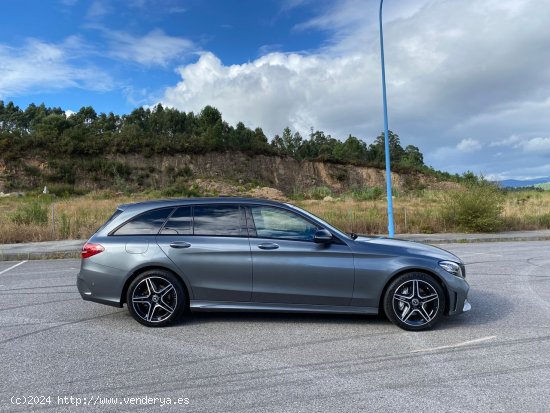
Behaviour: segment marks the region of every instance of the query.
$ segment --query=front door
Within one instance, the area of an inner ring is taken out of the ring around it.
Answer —
[[[252,301],[264,303],[346,306],[350,304],[354,285],[354,264],[351,249],[344,243],[338,240],[329,244],[318,244],[313,241],[313,236],[319,228],[316,224],[293,212],[282,208],[258,205],[252,207],[247,211],[248,219],[253,221],[255,236],[253,230],[250,240],[253,268],[253,288]]]

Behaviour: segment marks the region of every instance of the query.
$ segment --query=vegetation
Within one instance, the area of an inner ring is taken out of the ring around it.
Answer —
[[[13,104],[0,101],[0,152],[6,189],[22,189],[25,181],[15,171],[22,171],[27,187],[36,188],[26,196],[0,198],[0,243],[89,237],[113,211],[117,204],[153,198],[228,194],[221,181],[206,190],[189,166],[162,165],[161,169],[145,165],[135,169],[111,155],[134,154],[145,158],[156,155],[195,154],[233,151],[256,155],[274,155],[304,160],[378,167],[384,167],[384,136],[379,134],[370,145],[351,135],[343,141],[312,129],[307,139],[287,128],[270,141],[260,128],[250,129],[240,122],[234,127],[227,124],[217,109],[207,106],[197,115],[157,106],[152,109],[138,108],[128,115],[98,114],[89,106],[69,116],[60,108],[30,105],[24,111]],[[424,164],[423,155],[417,147],[410,145],[403,148],[398,135],[390,131],[389,139],[393,170],[402,172],[404,193],[393,192],[396,233],[516,230],[550,228],[550,193],[536,187],[529,190],[503,190],[470,172],[460,176],[436,171]],[[335,192],[336,187],[317,186],[306,190],[297,190],[290,196],[294,201],[345,230],[359,233],[384,234],[387,230],[385,192],[381,187],[354,187]],[[454,182],[446,191],[427,189],[415,172],[432,175],[441,180]],[[83,175],[91,183],[108,181],[109,191],[87,193],[78,183]],[[245,183],[240,181],[232,190],[234,194],[258,196],[252,182]],[[349,168],[335,166],[329,174],[338,183],[347,181]],[[50,195],[35,192],[45,184],[49,187]],[[48,163],[47,175],[40,167],[42,159]],[[20,161],[22,157],[36,161],[32,164]],[[151,189],[139,182],[152,182]],[[159,177],[162,171],[169,179]]]
[[[494,184],[483,179],[468,179],[464,185],[445,194],[444,203],[443,217],[450,225],[463,231],[478,232],[492,232],[500,230],[504,223],[501,216],[503,209],[504,196],[502,191]]]
[[[281,136],[276,135],[270,142],[261,128],[250,129],[240,122],[234,127],[223,120],[220,112],[215,107],[207,106],[198,114],[188,113],[158,105],[152,109],[140,107],[127,115],[98,113],[91,107],[83,107],[76,113],[67,115],[63,109],[31,104],[24,110],[10,102],[0,101],[0,156],[4,161],[15,162],[23,156],[41,155],[51,161],[58,174],[51,180],[71,184],[75,180],[74,171],[82,167],[96,173],[123,177],[130,172],[122,166],[100,157],[111,154],[138,154],[148,157],[158,154],[199,154],[211,152],[237,151],[255,155],[270,155],[289,156],[299,160],[309,160],[380,167],[384,167],[384,135],[380,134],[370,145],[350,134],[346,140],[335,139],[321,131],[311,130],[309,138],[305,139],[297,132],[293,133],[289,128],[285,128]],[[459,179],[459,177],[436,171],[424,165],[423,156],[419,149],[411,144],[403,149],[398,135],[390,130],[389,139],[391,150],[392,167],[396,172],[419,171],[437,175],[444,179]],[[25,171],[28,175],[36,176],[40,174],[39,168],[30,166]]]
[[[448,204],[449,192],[439,190],[419,190],[397,195],[394,200],[394,215],[397,234],[410,233],[432,233],[489,230],[521,230],[550,229],[550,191],[503,192],[482,183],[473,188],[476,194],[459,206],[473,213],[477,210],[476,202],[484,202],[483,196],[497,197],[500,212],[497,217],[480,215],[473,226],[468,226],[471,221],[466,214],[461,216],[460,209],[452,202]],[[0,198],[0,243],[40,241],[59,239],[86,239],[108,218],[119,204],[166,196],[159,189],[130,196],[107,191],[90,193],[86,195],[63,198],[40,194],[29,194],[25,196]],[[315,199],[315,193],[296,196],[292,202],[307,209],[346,231],[364,234],[387,234],[386,202],[383,196],[371,197],[370,193],[379,192],[374,189],[363,191],[351,191],[329,201]],[[188,186],[172,187],[168,191],[174,191],[170,196],[209,195],[195,185]],[[453,220],[449,218],[449,204],[457,211]],[[460,190],[456,190],[455,196],[466,195]]]

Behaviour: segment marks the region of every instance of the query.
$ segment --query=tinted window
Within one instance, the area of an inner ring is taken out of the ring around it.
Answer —
[[[180,207],[171,215],[163,229],[162,228],[161,234],[166,235],[189,235],[193,233],[192,226],[191,207]]]
[[[257,236],[263,238],[275,238],[301,240],[308,241],[312,241],[315,233],[318,228],[307,220],[291,212],[278,208],[258,206],[251,208],[253,218],[256,230]]]
[[[194,234],[197,235],[241,236],[241,214],[238,206],[234,205],[214,205],[210,206],[194,206]],[[242,235],[247,235],[243,233]]]
[[[108,218],[108,219],[103,225],[98,228],[96,232],[98,232],[104,228],[119,215],[123,212],[122,210],[118,209]]]
[[[171,212],[172,212],[173,208],[166,208],[164,209],[160,209],[149,211],[138,216],[129,221],[117,230],[113,235],[144,235],[157,234],[160,229]]]

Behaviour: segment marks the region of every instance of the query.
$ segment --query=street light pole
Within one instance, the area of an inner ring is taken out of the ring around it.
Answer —
[[[381,52],[382,85],[383,97],[384,126],[385,142],[385,153],[386,175],[387,202],[388,210],[388,233],[390,238],[394,238],[394,230],[393,207],[392,196],[391,179],[390,156],[388,122],[386,88],[385,74],[384,51],[383,40],[382,17],[382,12],[383,0],[380,1],[379,16],[380,46]]]

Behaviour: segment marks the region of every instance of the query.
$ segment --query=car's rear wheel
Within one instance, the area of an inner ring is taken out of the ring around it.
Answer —
[[[434,278],[424,273],[414,272],[410,272],[402,275],[396,278],[389,286],[384,297],[384,311],[389,320],[401,328],[412,331],[417,331],[431,328],[438,322],[442,315],[445,307],[445,296],[442,288]]]
[[[159,269],[146,271],[135,278],[131,283],[127,292],[127,304],[129,312],[135,320],[144,325],[151,327],[159,327],[167,325],[178,319],[185,307],[185,303],[186,297],[180,280],[173,273]]]

